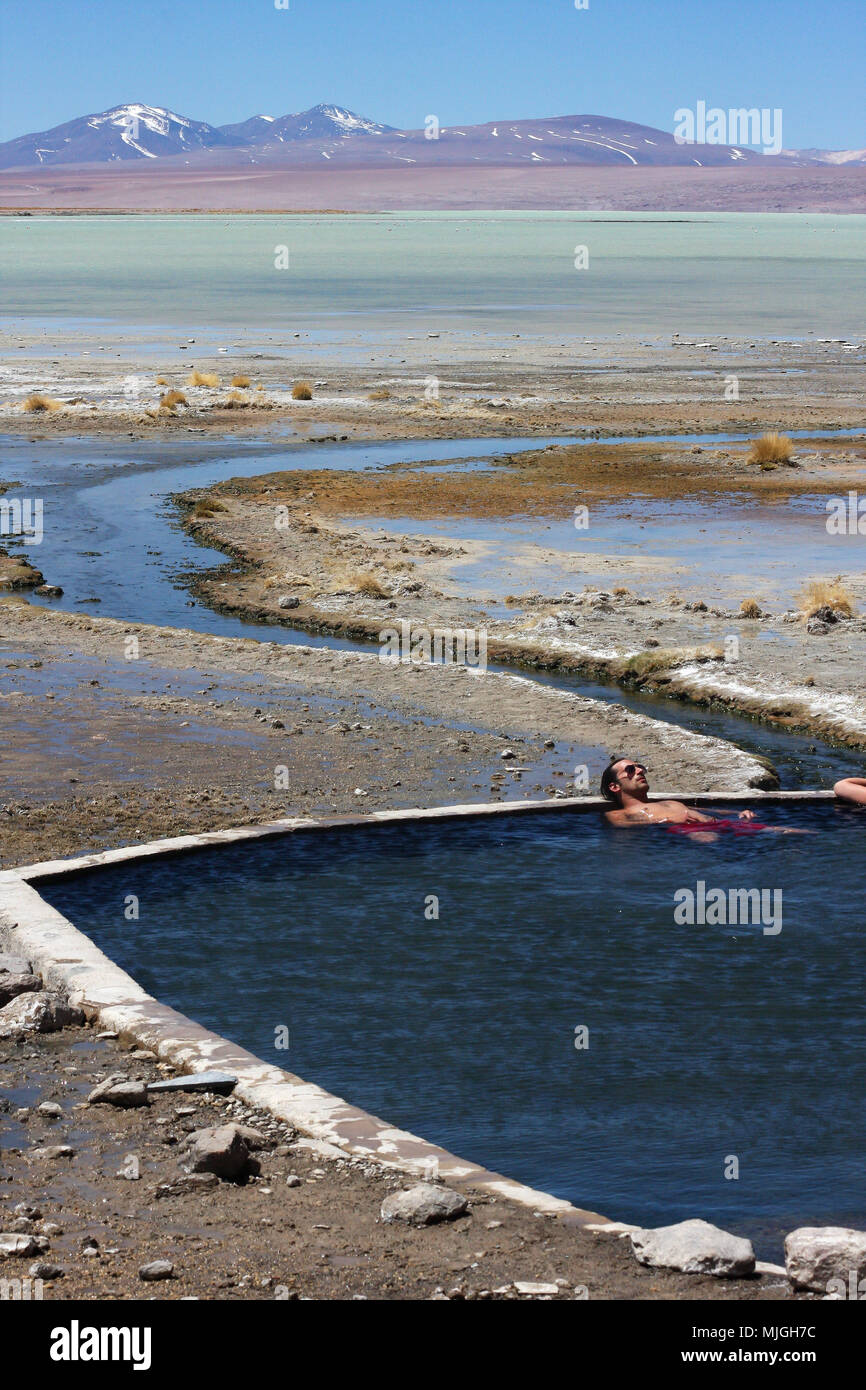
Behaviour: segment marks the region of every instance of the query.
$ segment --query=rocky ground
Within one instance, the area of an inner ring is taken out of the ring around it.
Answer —
[[[452,1220],[422,1228],[381,1219],[382,1202],[413,1183],[370,1162],[329,1158],[275,1119],[217,1094],[173,1092],[129,1108],[86,1101],[96,1087],[113,1076],[144,1084],[165,1077],[172,1069],[94,1028],[71,1026],[58,1033],[0,1041],[0,1253],[15,1234],[24,1253],[0,1258],[0,1279],[42,1278],[45,1299],[381,1299],[574,1298],[780,1300],[795,1297],[781,1275],[724,1280],[638,1265],[627,1240],[587,1232],[571,1218],[543,1216],[515,1203],[470,1190],[468,1210]],[[185,1173],[191,1133],[231,1122],[258,1131],[249,1141],[259,1173],[234,1180]]]

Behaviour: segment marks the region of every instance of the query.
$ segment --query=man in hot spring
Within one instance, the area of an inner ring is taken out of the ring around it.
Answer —
[[[608,765],[601,777],[601,793],[615,808],[604,813],[606,822],[614,826],[628,826],[654,824],[664,825],[670,833],[697,835],[701,841],[715,840],[720,832],[748,834],[764,831],[779,833],[809,833],[792,827],[771,826],[757,821],[752,810],[742,810],[736,818],[719,817],[705,814],[676,800],[660,800],[649,803],[649,785],[645,767],[639,761],[619,757]]]

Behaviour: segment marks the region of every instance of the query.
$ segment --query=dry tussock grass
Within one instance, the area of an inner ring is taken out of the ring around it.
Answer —
[[[29,394],[23,403],[23,410],[29,413],[54,412],[61,409],[61,402],[40,393],[36,392]]]
[[[803,612],[807,619],[814,616],[820,609],[827,607],[841,616],[849,618],[854,615],[855,607],[854,597],[845,585],[840,576],[833,580],[813,580],[806,583],[798,597]]]
[[[219,386],[219,378],[217,374],[193,370],[188,377],[187,384],[190,386],[215,388]]]
[[[346,577],[347,587],[354,589],[357,593],[365,597],[382,598],[388,598],[389,594],[375,574],[370,571],[348,571]]]
[[[310,401],[313,399],[312,385],[308,382],[298,382],[293,386],[291,394],[293,400]]]
[[[228,510],[223,503],[214,498],[201,499],[194,503],[191,512],[192,516],[199,518],[206,518],[218,513],[226,512]]]
[[[751,464],[770,465],[790,462],[794,449],[794,444],[789,437],[774,431],[766,433],[752,443],[746,461]]]
[[[231,381],[231,386],[235,388],[241,388],[245,389],[250,387],[251,381],[249,377],[243,374],[234,375]]]

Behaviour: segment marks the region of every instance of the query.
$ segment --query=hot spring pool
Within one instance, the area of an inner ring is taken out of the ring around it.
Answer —
[[[833,803],[766,806],[762,820],[811,830],[810,836],[730,835],[705,845],[657,828],[612,832],[592,813],[545,813],[448,821],[417,821],[307,832],[164,858],[126,862],[39,884],[39,892],[155,996],[264,1058],[468,1159],[617,1219],[656,1225],[697,1215],[753,1237],[759,1255],[779,1257],[782,1234],[798,1224],[866,1225],[866,1012],[863,991],[866,968],[866,815]],[[740,925],[677,922],[674,907],[701,883],[710,889],[760,889],[783,916]],[[139,900],[139,920],[125,920],[129,894]],[[281,1028],[289,1029],[290,1050],[275,1047]]]

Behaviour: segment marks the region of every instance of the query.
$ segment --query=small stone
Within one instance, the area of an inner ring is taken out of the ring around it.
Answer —
[[[35,1148],[30,1151],[30,1157],[49,1160],[70,1159],[75,1156],[76,1150],[68,1145],[63,1144],[59,1145]]]
[[[57,1102],[42,1102],[38,1107],[38,1112],[48,1118],[61,1118],[63,1113],[62,1108]]]
[[[503,760],[512,760],[516,758],[515,752],[511,748],[506,748],[500,752],[500,758]]]
[[[214,1173],[206,1172],[195,1172],[188,1174],[182,1174],[169,1183],[160,1184],[155,1191],[155,1197],[160,1198],[170,1196],[181,1195],[188,1192],[206,1191],[219,1186],[219,1179]]]
[[[750,1241],[733,1235],[703,1220],[689,1220],[668,1226],[652,1229],[639,1229],[631,1233],[630,1237],[634,1254],[640,1263],[654,1267],[671,1268],[687,1273],[709,1274],[718,1277],[743,1277],[753,1274],[755,1265],[754,1252]]]
[[[286,1185],[291,1188],[296,1188],[302,1185],[302,1179],[296,1174],[292,1173],[287,1176],[286,1181]]]
[[[132,1060],[145,1061],[157,1061],[157,1054],[151,1050],[142,1048],[133,1050],[129,1055]]]
[[[447,1187],[421,1182],[409,1189],[390,1194],[384,1201],[381,1208],[381,1219],[387,1223],[397,1220],[402,1220],[414,1225],[423,1226],[454,1219],[466,1213],[469,1200]]]
[[[138,1272],[140,1279],[147,1282],[169,1279],[173,1277],[174,1267],[170,1261],[162,1259],[151,1262],[141,1267]]]
[[[229,1094],[237,1084],[237,1078],[227,1073],[219,1071],[207,1071],[198,1073],[184,1075],[150,1083],[147,1089],[154,1094],[182,1091],[191,1092],[206,1091],[218,1094]]]
[[[284,595],[278,599],[278,608],[285,610],[297,609],[300,605],[300,599],[296,596]]]
[[[561,1288],[555,1283],[549,1283],[525,1281],[514,1281],[514,1288],[522,1295],[534,1297],[552,1297],[559,1294]]]
[[[13,1208],[13,1214],[17,1217],[25,1217],[35,1221],[41,1219],[42,1215],[42,1210],[38,1207],[27,1203],[19,1202]]]
[[[53,1281],[64,1276],[64,1270],[59,1266],[50,1262],[36,1261],[29,1269],[28,1273],[31,1278],[47,1281]]]

